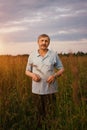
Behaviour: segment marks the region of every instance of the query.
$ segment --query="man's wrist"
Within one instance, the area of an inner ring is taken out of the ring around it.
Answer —
[[[57,73],[56,73],[53,75],[55,79],[56,77],[57,79]]]

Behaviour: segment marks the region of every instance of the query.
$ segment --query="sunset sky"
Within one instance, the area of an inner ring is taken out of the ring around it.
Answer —
[[[30,0],[0,0],[0,54],[10,54],[14,55],[19,54],[28,54],[37,48],[37,38],[39,34],[45,33],[49,35],[51,39],[50,47],[49,48],[58,52],[66,53],[72,51],[72,52],[76,52],[80,51],[87,52],[87,0]]]

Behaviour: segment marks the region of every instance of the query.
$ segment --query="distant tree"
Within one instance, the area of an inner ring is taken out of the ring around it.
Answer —
[[[85,53],[83,52],[78,51],[76,55],[81,56],[85,55]]]

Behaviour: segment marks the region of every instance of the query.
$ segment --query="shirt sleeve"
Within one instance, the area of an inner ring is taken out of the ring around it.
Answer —
[[[55,67],[58,69],[64,68],[62,62],[59,57],[57,53],[55,55]]]
[[[28,58],[27,66],[26,67],[26,71],[31,71],[32,73],[32,70],[33,58],[31,54]]]

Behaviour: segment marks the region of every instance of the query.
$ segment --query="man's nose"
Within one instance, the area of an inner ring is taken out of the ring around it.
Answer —
[[[44,40],[43,43],[46,43],[46,40]]]

